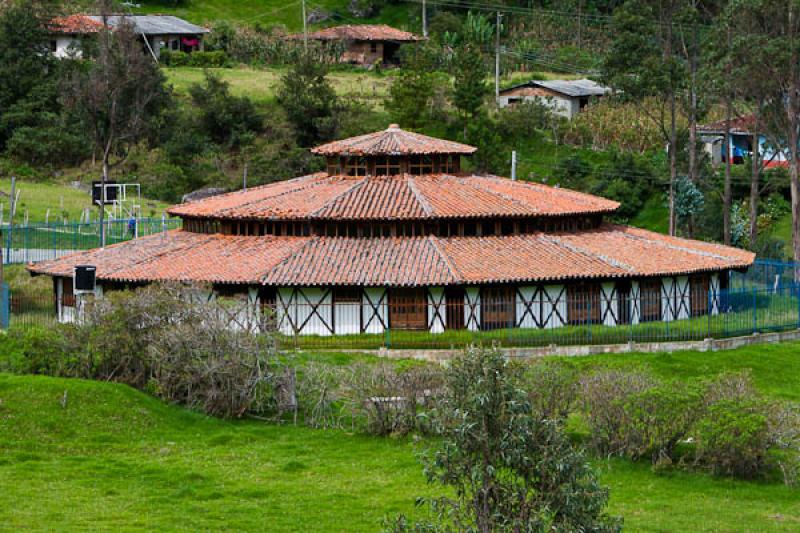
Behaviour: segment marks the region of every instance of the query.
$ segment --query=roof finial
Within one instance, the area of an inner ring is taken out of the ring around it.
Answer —
[[[394,123],[393,123],[388,126],[387,131],[399,130],[400,128],[398,124]]]

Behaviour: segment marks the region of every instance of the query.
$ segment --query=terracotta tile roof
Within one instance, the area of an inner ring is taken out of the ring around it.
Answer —
[[[460,143],[431,137],[401,129],[398,125],[392,124],[385,130],[371,133],[325,144],[311,149],[312,153],[323,155],[349,155],[353,156],[378,155],[438,154],[473,154],[477,148]]]
[[[431,220],[435,219],[540,216],[612,212],[620,206],[617,202],[565,189],[493,176],[455,176],[443,174],[418,176],[411,175],[362,177],[330,176],[322,173],[218,196],[172,207],[168,211],[171,215],[223,219],[392,220]]]
[[[755,124],[755,114],[749,114],[742,116],[733,118],[731,121],[731,132],[738,134],[751,134]],[[711,133],[724,134],[726,130],[726,120],[723,119],[715,122],[703,125],[697,125],[698,132],[706,134]]]
[[[48,29],[54,33],[60,33],[74,35],[80,35],[97,33],[103,29],[103,24],[87,15],[77,14],[66,16],[53,18],[48,25]]]
[[[412,33],[400,30],[384,24],[374,25],[364,24],[362,25],[344,25],[327,28],[309,33],[308,35],[309,39],[326,41],[335,40],[368,41],[384,41],[411,42],[423,40]],[[305,37],[302,33],[289,35],[288,38],[293,39],[301,39]]]
[[[175,230],[97,249],[77,253],[55,260],[38,263],[28,267],[31,272],[60,276],[71,276],[75,265],[88,264],[98,266],[98,279],[129,282],[158,281],[173,281],[258,284],[270,270],[305,244],[304,238],[282,237],[245,237],[201,234]]]
[[[332,237],[249,237],[197,234],[177,230],[91,251],[80,252],[57,260],[28,265],[30,272],[59,276],[71,275],[73,267],[80,264],[95,264],[99,280],[134,281],[171,280],[224,283],[265,284],[279,286],[347,285],[376,286],[395,286],[554,282],[572,279],[679,275],[688,273],[747,267],[754,261],[754,254],[726,246],[671,237],[633,228],[608,224],[594,230],[575,233],[540,233],[500,237],[464,237],[354,238]]]

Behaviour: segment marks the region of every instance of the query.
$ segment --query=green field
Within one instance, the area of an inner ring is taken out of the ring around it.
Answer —
[[[387,439],[254,421],[227,422],[208,418],[160,402],[122,385],[42,377],[0,375],[0,517],[1,529],[230,530],[311,531],[378,531],[382,517],[400,512],[414,513],[414,497],[434,493],[437,488],[426,485],[415,456],[420,447],[408,439]],[[655,474],[647,463],[613,459],[593,462],[611,491],[610,512],[623,516],[628,531],[796,531],[800,526],[800,491],[772,482],[742,482],[703,474],[672,471]],[[715,375],[721,371],[751,368],[758,388],[774,397],[799,400],[800,344],[795,343],[708,354],[694,353],[589,357],[578,360],[581,365],[645,366],[662,375],[680,379]],[[347,362],[347,355],[328,359]]]
[[[54,181],[43,182],[19,178],[16,183],[16,187],[19,192],[19,197],[14,223],[24,223],[26,211],[30,222],[45,222],[49,210],[49,222],[61,222],[65,215],[71,223],[80,221],[82,211],[88,207],[92,208],[91,215],[93,220],[99,216],[97,208],[92,206],[90,194],[84,190],[75,188],[67,184]],[[11,178],[0,178],[0,204],[2,204],[2,223],[7,223],[9,218]],[[162,212],[169,206],[165,203],[146,199],[141,199],[142,215],[160,217]]]
[[[160,0],[143,0],[133,12],[142,13],[173,14],[198,24],[208,24],[221,19],[247,25],[260,24],[264,26],[281,24],[291,31],[298,31],[302,29],[302,7],[300,1],[260,0],[190,0],[176,8],[175,2]],[[390,4],[385,6],[377,17],[369,19],[355,19],[347,10],[348,1],[344,0],[317,0],[306,4],[308,13],[318,9],[328,13],[332,18],[319,26],[349,23],[384,23],[414,31],[418,30],[419,22],[411,18],[410,14],[415,8],[414,4]]]
[[[237,68],[206,69],[213,72],[229,83],[232,94],[239,96],[246,96],[261,104],[274,100],[281,76],[285,75],[286,69],[271,68],[267,69],[254,69],[241,67]],[[357,97],[381,100],[386,97],[393,79],[391,75],[380,76],[363,71],[335,71],[327,75],[338,95],[345,97]],[[187,95],[190,85],[202,83],[204,78],[204,69],[188,67],[164,68],[168,81],[178,95]]]

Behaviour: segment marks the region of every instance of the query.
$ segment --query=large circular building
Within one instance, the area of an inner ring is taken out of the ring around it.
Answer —
[[[32,273],[54,276],[59,319],[72,317],[72,277],[75,265],[95,265],[99,291],[158,281],[192,282],[207,285],[220,294],[246,293],[255,307],[273,306],[283,332],[297,334],[340,334],[379,333],[387,329],[414,329],[438,332],[449,329],[546,328],[588,323],[612,325],[658,320],[674,320],[717,311],[716,293],[726,286],[729,270],[746,268],[755,260],[752,253],[725,246],[667,236],[605,221],[620,206],[617,202],[569,190],[493,176],[477,175],[461,172],[461,158],[474,153],[474,147],[408,132],[394,125],[383,131],[322,145],[311,151],[327,158],[327,171],[171,207],[168,213],[182,218],[184,228],[27,266]]]

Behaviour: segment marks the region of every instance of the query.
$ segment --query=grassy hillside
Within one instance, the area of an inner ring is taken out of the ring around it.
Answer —
[[[210,23],[219,20],[223,20],[250,25],[260,24],[265,25],[282,24],[292,31],[298,31],[302,29],[301,1],[259,0],[186,0],[182,6],[174,7],[175,2],[160,0],[141,0],[134,12],[143,13],[173,14],[198,24]],[[321,9],[331,15],[331,20],[318,26],[349,23],[385,23],[415,31],[416,22],[410,14],[415,10],[414,4],[391,4],[385,7],[377,17],[366,19],[355,19],[347,10],[349,0],[315,0],[306,4],[308,12]]]
[[[259,69],[241,68],[223,69],[208,69],[230,84],[232,94],[246,96],[258,103],[265,103],[274,99],[281,78],[285,73],[285,69]],[[390,74],[380,76],[363,71],[336,71],[327,75],[338,95],[345,97],[360,97],[381,100],[387,96],[391,84],[394,78]],[[188,67],[164,68],[168,81],[178,95],[186,95],[190,86],[194,84],[203,83],[205,69]]]
[[[414,497],[436,491],[425,484],[412,442],[248,421],[228,422],[211,419],[164,404],[122,385],[41,377],[0,375],[0,491],[5,505],[0,506],[0,523],[11,529],[160,529],[173,530],[376,531],[382,517],[400,512],[414,513]],[[797,490],[767,482],[743,482],[683,472],[654,473],[648,464],[615,459],[594,461],[611,493],[611,512],[624,516],[627,531],[796,531],[800,525],[800,499]],[[771,396],[799,399],[796,383],[800,376],[799,343],[708,354],[695,353],[591,357],[580,359],[580,365],[646,365],[658,373],[678,379],[716,374],[725,369],[752,368],[757,385]]]
[[[88,207],[92,207],[92,219],[98,217],[98,209],[92,205],[90,195],[87,191],[75,188],[67,184],[54,181],[44,182],[17,178],[16,188],[20,193],[15,222],[23,223],[26,209],[30,222],[44,222],[46,218],[48,209],[50,213],[50,221],[61,221],[65,215],[71,223],[79,221],[83,210]],[[10,207],[10,200],[11,178],[0,178],[0,204],[2,204],[3,222],[8,222]],[[141,203],[143,216],[153,216],[160,217],[162,212],[168,207],[166,203],[145,199]]]

